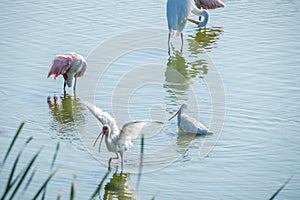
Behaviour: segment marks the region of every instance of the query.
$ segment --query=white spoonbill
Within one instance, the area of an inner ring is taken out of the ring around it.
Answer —
[[[121,168],[123,172],[123,162],[124,164],[123,152],[129,149],[132,145],[131,140],[137,138],[138,134],[145,125],[149,123],[156,123],[163,124],[163,122],[152,120],[144,120],[134,121],[128,122],[124,124],[120,131],[118,127],[114,118],[111,117],[108,113],[103,111],[99,108],[92,104],[88,102],[84,102],[84,103],[92,113],[103,125],[102,130],[94,142],[94,146],[101,135],[102,135],[99,146],[99,153],[101,148],[101,142],[105,136],[105,141],[108,151],[116,153],[116,157],[110,157],[108,164],[110,170],[111,164],[112,159],[119,159],[119,155],[121,158]]]
[[[206,26],[209,16],[207,11],[205,10],[201,10],[196,7],[194,0],[168,0],[167,3],[167,9],[166,11],[167,15],[168,27],[169,31],[168,44],[169,46],[170,41],[170,37],[174,35],[175,34],[176,36],[181,35],[181,41],[183,46],[183,34],[182,32],[186,24],[188,17],[189,16],[191,12],[198,16],[202,16],[205,18],[197,25],[202,26]]]
[[[187,110],[187,104],[185,103],[183,103],[180,108],[169,120],[173,119],[177,114],[178,123],[177,124],[179,129],[184,132],[187,133],[193,133],[201,135],[202,134],[206,134],[211,133],[202,123],[191,117],[183,113],[186,108]]]
[[[54,79],[56,79],[59,75],[63,75],[64,79],[64,91],[67,84],[68,87],[72,87],[73,77],[75,77],[75,81],[73,89],[75,92],[77,77],[83,76],[87,68],[87,63],[84,57],[76,53],[72,52],[68,52],[61,55],[56,55],[50,67],[48,74],[48,78],[52,75],[54,75]]]

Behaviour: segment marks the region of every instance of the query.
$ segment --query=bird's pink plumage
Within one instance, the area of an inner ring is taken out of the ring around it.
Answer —
[[[225,7],[225,5],[222,1],[218,0],[197,0],[196,3],[196,4],[198,8],[209,9],[214,9],[222,7]]]
[[[51,65],[49,70],[48,77],[51,77],[49,76],[54,75],[54,79],[56,79],[59,75],[63,74],[69,69],[73,62],[73,59],[71,55],[59,55],[55,57]]]

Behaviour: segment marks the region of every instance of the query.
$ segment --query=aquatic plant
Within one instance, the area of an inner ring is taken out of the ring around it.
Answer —
[[[11,158],[15,160],[10,168],[9,175],[7,179],[0,179],[1,181],[0,183],[6,187],[1,195],[1,200],[8,199],[13,199],[14,197],[21,196],[27,191],[31,183],[34,181],[36,170],[32,169],[38,157],[42,151],[42,147],[37,151],[26,166],[20,170],[16,170],[21,167],[18,166],[20,159],[24,154],[26,146],[34,139],[31,135],[25,142],[21,148],[19,152],[15,158]],[[55,150],[51,164],[50,169],[50,174],[46,177],[44,177],[44,181],[40,187],[38,187],[36,192],[31,199],[36,199],[41,195],[41,199],[45,199],[47,186],[51,180],[58,170],[58,168],[53,170],[54,164],[56,160],[59,149],[59,143],[58,143]],[[10,143],[5,155],[0,165],[0,178],[2,175],[3,169],[7,162],[8,157],[10,157],[13,147],[23,128],[25,123],[23,122],[19,127],[11,142]],[[75,193],[75,176],[72,181],[70,199],[74,199]],[[58,195],[58,199],[60,198]]]

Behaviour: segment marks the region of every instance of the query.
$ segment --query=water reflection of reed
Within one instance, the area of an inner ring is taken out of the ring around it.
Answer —
[[[54,96],[52,101],[51,97],[49,97],[47,99],[48,106],[53,119],[51,126],[51,130],[52,129],[56,131],[59,138],[68,140],[71,139],[79,139],[75,134],[76,128],[75,121],[77,122],[76,123],[84,121],[84,117],[83,114],[84,108],[83,106],[78,100],[67,94],[63,94],[65,95],[60,97]]]

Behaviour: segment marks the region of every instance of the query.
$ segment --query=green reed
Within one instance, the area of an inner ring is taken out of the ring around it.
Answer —
[[[24,150],[28,144],[32,141],[33,137],[29,137],[25,142],[21,148],[18,154],[14,159],[14,161],[11,167],[8,178],[4,182],[6,181],[5,189],[1,195],[1,200],[8,199],[13,199],[17,194],[22,195],[28,188],[33,181],[35,176],[36,170],[32,169],[36,161],[42,150],[42,148],[39,149],[30,160],[28,164],[23,168],[17,172],[17,170],[21,156],[22,157]],[[54,165],[59,148],[59,143],[56,149],[54,155],[51,166],[51,171],[52,171],[43,183],[38,189],[32,199],[36,199],[43,193],[42,199],[46,198],[45,197],[46,186],[47,186],[49,182],[59,169],[53,170],[52,169]],[[23,128],[25,123],[23,121],[19,127],[11,142],[10,143],[6,153],[1,164],[0,173],[0,177],[4,166],[7,162],[8,157],[10,157],[11,152],[15,143],[21,132]],[[23,190],[20,189],[23,188]]]

